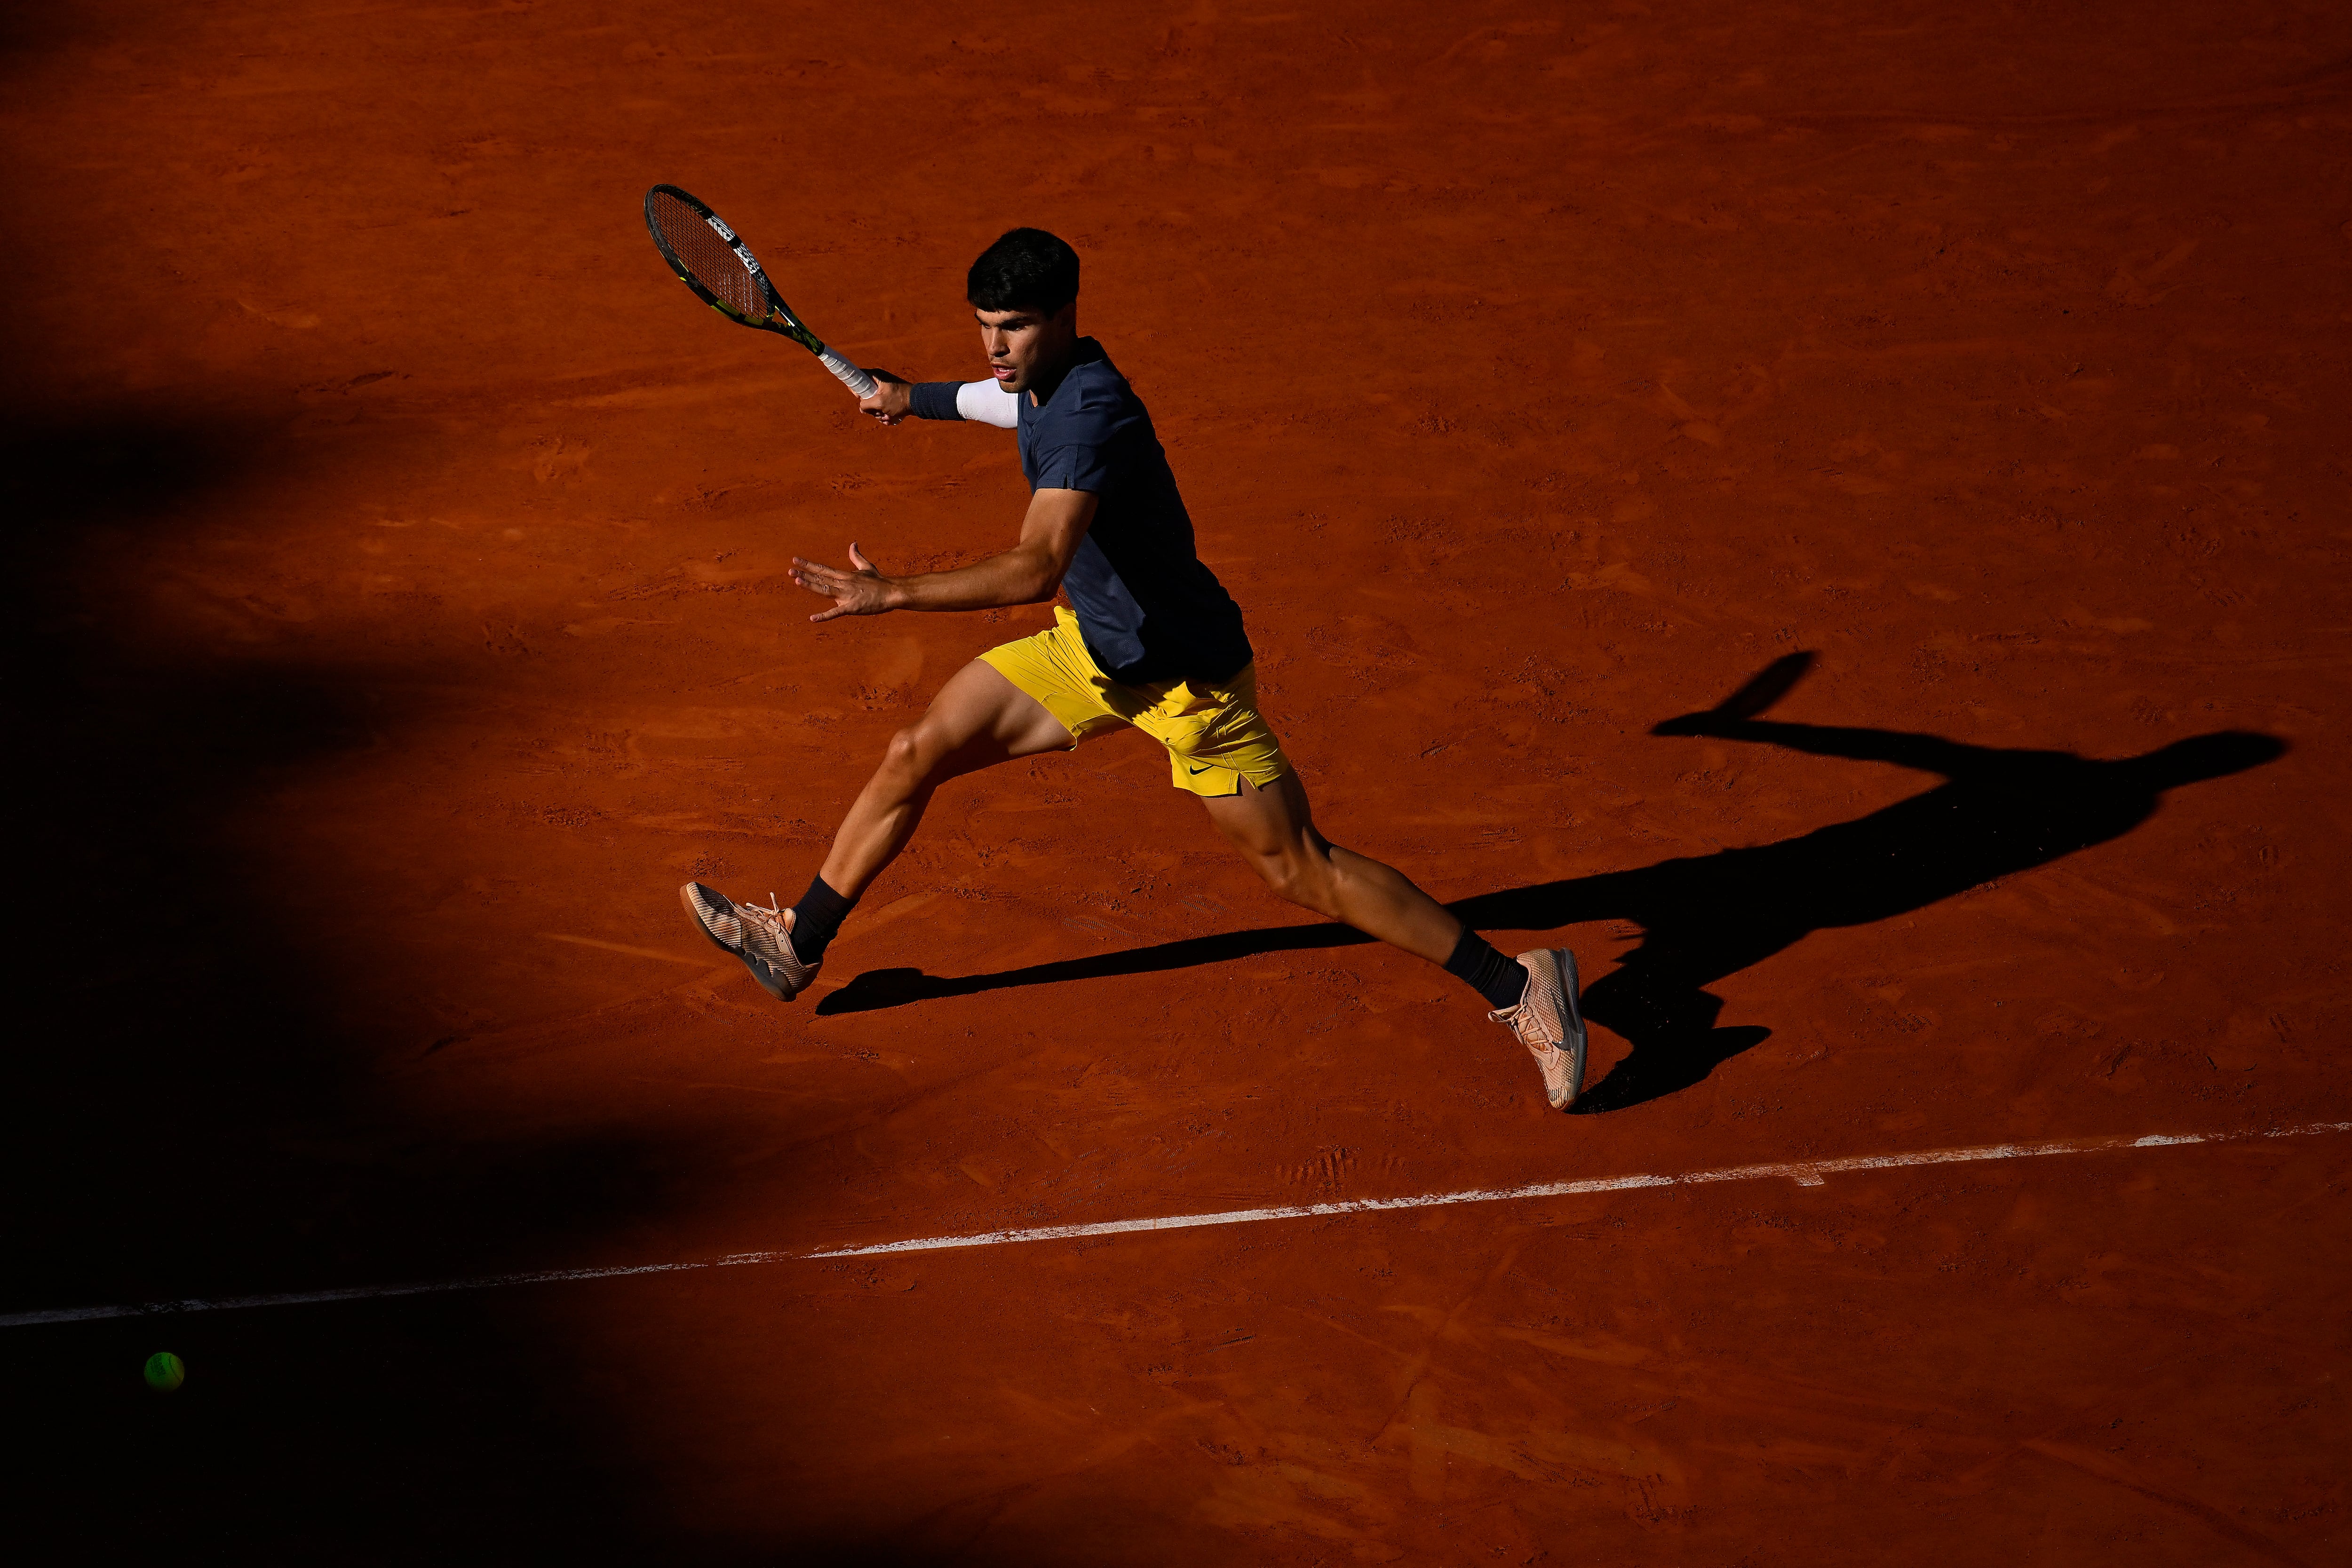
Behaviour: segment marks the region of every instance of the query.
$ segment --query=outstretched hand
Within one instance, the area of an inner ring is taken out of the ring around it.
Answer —
[[[834,601],[833,608],[808,618],[814,622],[824,622],[841,616],[878,614],[895,608],[893,587],[853,541],[848,549],[853,570],[846,571],[798,558],[793,559],[791,579],[807,591]]]

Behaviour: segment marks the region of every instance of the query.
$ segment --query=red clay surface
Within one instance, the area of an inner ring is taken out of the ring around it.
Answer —
[[[5,24],[19,921],[6,1311],[443,1277],[2032,1138],[2249,1129],[2347,1117],[2345,813],[2352,17],[2337,5],[1062,8],[1021,16],[839,6],[89,5]],[[4,1331],[15,1539],[282,1561],[991,1563],[2329,1563],[2346,1552],[2347,1153],[2340,1136],[1311,1221],[415,1300]],[[806,354],[697,308],[644,238],[638,200],[676,180],[727,213],[845,352],[914,376],[976,374],[961,271],[1006,225],[1052,226],[1086,255],[1084,315],[1153,406],[1213,563],[1249,613],[1266,703],[1334,838],[1394,862],[1512,945],[1571,945],[1594,990],[1594,1113],[1549,1114],[1526,1056],[1432,967],[1302,925],[1253,883],[1138,737],[954,785],[833,951],[821,999],[776,1008],[684,924],[677,883],[793,896],[881,744],[960,664],[1039,612],[808,625],[786,561],[863,544],[887,570],[971,559],[1008,540],[1024,497],[1010,437],[978,427],[873,428]],[[1653,736],[1794,652],[1817,663],[1748,737]],[[138,1384],[156,1348],[190,1368],[169,1400]]]

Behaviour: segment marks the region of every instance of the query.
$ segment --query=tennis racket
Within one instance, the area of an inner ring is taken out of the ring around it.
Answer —
[[[645,198],[645,217],[653,240],[674,272],[702,300],[739,323],[786,335],[812,352],[860,399],[873,395],[877,383],[869,374],[826,346],[790,309],[756,258],[733,231],[709,207],[688,193],[669,184],[656,184]]]

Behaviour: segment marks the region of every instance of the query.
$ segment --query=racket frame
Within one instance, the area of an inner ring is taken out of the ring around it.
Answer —
[[[872,376],[819,340],[785,302],[761,265],[736,233],[709,205],[679,187],[661,183],[649,189],[644,201],[647,230],[666,262],[682,283],[707,304],[738,324],[783,334],[813,353],[859,398],[870,397],[877,387]],[[655,198],[665,195],[691,209],[714,231],[747,268],[769,310],[764,319],[750,317],[716,296],[698,279],[665,237],[655,215]]]

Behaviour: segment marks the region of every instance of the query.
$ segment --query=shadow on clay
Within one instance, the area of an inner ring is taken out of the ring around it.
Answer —
[[[296,638],[273,645],[208,637],[158,609],[146,551],[282,461],[286,440],[262,423],[119,406],[30,422],[0,415],[0,618],[10,632],[16,807],[10,859],[26,918],[15,936],[8,1092],[0,1101],[0,1181],[14,1197],[0,1308],[32,1311],[493,1271],[523,1259],[575,1254],[588,1239],[665,1212],[672,1187],[662,1145],[621,1134],[525,1132],[491,1139],[416,1115],[347,1025],[357,1009],[288,937],[297,924],[330,923],[362,946],[376,937],[368,909],[332,892],[343,834],[305,796],[320,773],[409,717],[397,694],[450,679],[444,669],[323,662]],[[203,1555],[191,1542],[238,1541],[244,1560],[687,1562],[671,1530],[638,1508],[582,1413],[578,1364],[510,1307],[453,1297],[22,1329],[0,1354],[11,1413],[40,1437],[10,1469],[16,1534],[73,1540],[100,1519],[128,1558]],[[138,1375],[146,1355],[166,1346],[185,1356],[192,1381],[172,1402],[153,1400]],[[257,799],[284,802],[275,865],[301,864],[298,885],[250,852]],[[360,853],[405,854],[409,846],[369,841]]]
[[[1548,932],[1591,921],[1630,921],[1643,927],[1642,942],[1582,993],[1585,1015],[1626,1038],[1633,1051],[1576,1105],[1584,1113],[1625,1109],[1699,1083],[1721,1062],[1769,1037],[1762,1026],[1717,1026],[1723,1001],[1706,988],[1782,951],[1814,931],[1882,922],[2127,833],[2152,815],[2167,789],[2252,768],[2284,755],[2285,744],[2270,736],[2226,730],[2187,738],[2136,758],[2100,761],[2057,751],[1994,748],[1897,731],[1769,722],[1759,716],[1807,673],[1813,655],[1797,653],[1776,662],[1717,707],[1658,724],[1652,734],[1749,741],[1821,756],[1882,762],[1942,776],[1944,784],[1859,819],[1773,843],[1476,895],[1447,906],[1475,930]],[[1317,924],[1211,936],[984,975],[939,978],[908,967],[867,972],[825,999],[816,1010],[834,1015],[1017,987],[1163,971],[1276,952],[1360,945],[1372,940],[1341,925]]]

